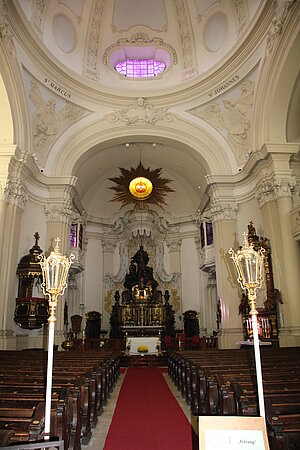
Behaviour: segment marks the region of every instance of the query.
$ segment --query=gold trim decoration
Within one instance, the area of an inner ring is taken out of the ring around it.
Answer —
[[[112,297],[113,291],[111,290],[109,290],[104,298],[104,310],[109,314],[111,314],[112,310]]]

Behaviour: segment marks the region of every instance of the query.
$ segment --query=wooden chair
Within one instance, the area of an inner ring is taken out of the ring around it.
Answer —
[[[72,334],[73,332],[76,340],[77,338],[77,334],[81,332],[82,316],[80,315],[74,315],[70,317],[71,322],[71,326]]]
[[[172,340],[171,336],[167,335],[165,335],[164,338],[164,346],[167,351],[169,349],[172,348]]]

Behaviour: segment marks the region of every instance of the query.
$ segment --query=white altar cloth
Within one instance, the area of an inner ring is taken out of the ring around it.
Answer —
[[[127,344],[130,348],[129,353],[131,355],[136,355],[140,354],[137,350],[140,345],[142,345],[147,346],[148,350],[147,354],[157,354],[158,352],[159,338],[158,336],[144,337],[140,336],[142,337],[127,337]]]

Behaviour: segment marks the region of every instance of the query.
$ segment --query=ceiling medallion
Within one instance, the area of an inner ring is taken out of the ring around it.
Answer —
[[[130,204],[135,204],[137,209],[146,209],[141,205],[145,202],[157,205],[161,207],[166,204],[164,197],[167,193],[174,192],[174,190],[166,185],[173,180],[170,180],[165,178],[161,178],[161,174],[162,168],[155,169],[145,168],[140,161],[140,164],[135,168],[131,167],[131,169],[119,168],[121,175],[118,177],[108,178],[117,185],[110,188],[115,191],[115,194],[111,201],[117,202],[121,202],[123,206]]]

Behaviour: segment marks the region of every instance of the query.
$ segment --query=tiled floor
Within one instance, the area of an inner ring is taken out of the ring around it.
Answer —
[[[113,392],[106,405],[103,412],[99,418],[96,428],[92,430],[92,437],[88,445],[84,446],[83,445],[83,449],[90,450],[103,450],[106,438],[110,425],[114,412],[120,390],[125,377],[125,373],[121,373]],[[189,408],[185,402],[181,395],[177,390],[168,375],[169,374],[163,374],[166,381],[171,391],[175,397],[181,407],[187,418],[192,425],[197,434],[197,425],[196,418],[191,415]]]

